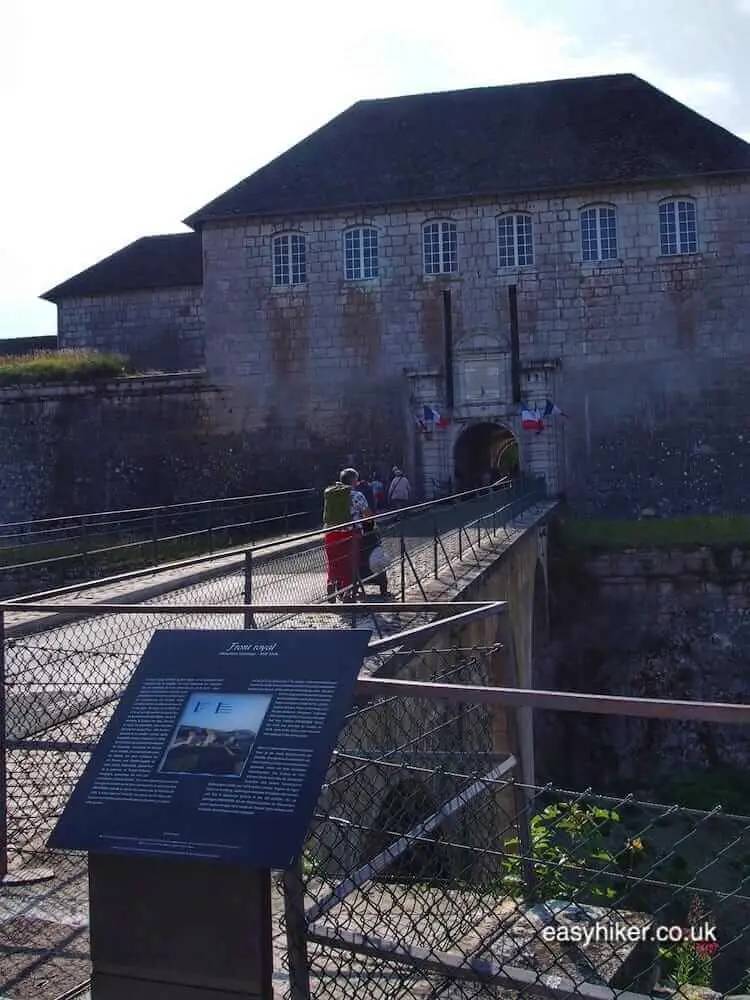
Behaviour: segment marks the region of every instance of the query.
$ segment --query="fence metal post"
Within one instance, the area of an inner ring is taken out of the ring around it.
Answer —
[[[158,564],[158,514],[155,509],[152,516],[152,556],[154,564]]]
[[[213,506],[209,504],[208,513],[208,522],[207,537],[209,554],[213,554]]]
[[[400,577],[401,601],[405,603],[405,594],[406,586],[405,575],[406,549],[403,524],[400,527]]]
[[[463,558],[463,542],[462,538],[463,532],[463,526],[459,523],[458,546],[458,556],[460,562]]]
[[[6,876],[8,869],[8,826],[7,822],[8,810],[6,746],[7,741],[6,718],[6,675],[5,652],[5,622],[4,611],[0,609],[0,880]]]
[[[244,560],[244,589],[243,602],[246,606],[252,604],[252,550],[246,550]],[[245,611],[243,628],[251,629],[257,627],[254,618],[252,611]]]
[[[438,535],[436,518],[433,516],[433,569],[434,579],[438,580]]]
[[[283,504],[283,534],[286,535],[289,533],[289,524],[288,520],[289,514],[289,504],[287,499],[285,497]]]
[[[522,718],[523,708],[507,708],[506,713],[506,728],[509,751],[515,756],[517,763],[517,772],[512,784],[512,791],[517,824],[518,837],[521,859],[521,875],[529,898],[535,901],[538,886],[533,853],[533,844],[531,833],[532,802],[530,791],[525,785],[525,769],[524,748],[522,744]],[[508,616],[501,620],[500,636],[504,650],[502,683],[509,687],[519,687],[521,682],[518,654],[512,624]]]
[[[81,553],[84,572],[87,574],[89,569],[88,540],[85,514],[81,518]]]
[[[480,514],[477,523],[477,547],[480,548],[481,546],[481,531],[483,516],[484,515]]]
[[[357,622],[356,606],[360,593],[365,597],[365,587],[361,580],[360,567],[361,547],[363,544],[363,534],[355,527],[353,531],[351,546],[351,582],[350,598],[352,605],[352,614],[349,623],[351,628],[356,628]]]
[[[512,750],[518,762],[518,769],[520,773],[513,782],[513,797],[518,826],[518,837],[521,856],[521,872],[528,896],[532,901],[536,899],[537,883],[533,851],[533,841],[531,835],[531,804],[529,791],[523,784],[523,753],[520,737],[520,709],[509,709],[507,715],[508,732]]]
[[[284,888],[284,901],[289,979],[289,1000],[311,1000],[309,973],[309,963],[307,951],[307,932],[304,909],[304,890],[301,858],[297,860],[293,868],[284,872],[283,880]]]

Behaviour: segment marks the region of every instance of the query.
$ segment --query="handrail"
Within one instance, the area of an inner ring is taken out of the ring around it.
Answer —
[[[502,492],[520,485],[541,485],[543,478],[513,480],[508,476],[487,487],[481,487],[407,507],[374,515],[372,520],[379,522],[389,519],[396,521],[420,511],[424,512],[447,506],[452,502],[464,498],[474,499],[479,494],[490,494],[499,486]],[[154,574],[154,566],[150,565],[136,570],[88,581],[79,581],[63,587],[10,598],[9,603],[19,607],[30,601],[38,601],[48,597],[60,597],[73,592],[79,593],[88,590],[117,583],[136,580]],[[227,560],[233,557],[243,557],[249,550],[255,557],[279,546],[279,538],[252,545],[245,544],[186,559],[160,564],[159,572],[169,572],[214,562],[218,559]],[[289,549],[321,541],[329,529],[320,528],[284,538],[282,543]],[[515,500],[523,499],[529,494],[521,492]],[[358,522],[351,521],[341,527],[352,526]]]
[[[228,503],[267,500],[285,498],[302,495],[310,495],[319,492],[315,487],[308,487],[303,489],[234,497],[218,498],[194,501],[189,501],[168,505],[158,505],[147,507],[124,508],[105,511],[75,513],[45,518],[13,522],[0,522],[0,529],[57,523],[63,521],[80,520],[84,518],[102,518],[108,516],[142,513],[164,513],[175,510]]]

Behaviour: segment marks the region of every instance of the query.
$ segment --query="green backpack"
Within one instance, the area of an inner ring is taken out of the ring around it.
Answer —
[[[351,501],[352,487],[339,482],[324,489],[323,526],[327,528],[332,528],[352,522]]]

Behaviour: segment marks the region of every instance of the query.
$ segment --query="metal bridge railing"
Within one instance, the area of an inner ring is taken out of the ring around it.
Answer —
[[[339,741],[299,866],[284,876],[286,950],[283,954],[288,1000],[406,1000],[413,996],[459,998],[535,996],[599,1000],[648,996],[698,998],[747,993],[750,948],[750,805],[742,815],[728,813],[716,802],[700,810],[636,793],[617,795],[522,782],[517,712],[535,708],[653,720],[655,744],[675,727],[749,724],[750,706],[691,703],[491,687],[503,649],[496,645],[478,649],[434,649],[416,654],[409,671],[433,682],[361,678],[358,699]]]
[[[403,652],[415,637],[407,630],[385,647],[394,648],[409,676],[424,681],[364,675],[333,757],[298,866],[274,881],[280,914],[274,940],[274,984],[290,1000],[410,1000],[413,996],[475,1000],[476,997],[540,996],[562,1000],[641,1000],[643,997],[709,999],[747,993],[747,969],[750,968],[750,815],[727,812],[716,803],[701,810],[643,794],[611,794],[521,781],[520,712],[536,709],[651,720],[655,742],[669,737],[668,727],[745,725],[750,723],[750,706],[526,690],[494,684],[507,670],[508,645],[501,641],[477,648],[441,644],[439,607],[431,637],[436,645]],[[53,750],[10,750],[14,810],[28,808],[28,799],[42,781],[40,763]],[[54,856],[63,900],[74,878],[85,884],[85,856]],[[454,608],[460,614],[503,615],[504,602]],[[37,943],[35,921],[27,921],[14,944],[31,949]],[[318,610],[329,621],[347,621],[353,608],[328,606]],[[73,984],[64,981],[65,955],[52,968],[59,992]],[[25,765],[38,785],[24,788],[19,778]],[[76,774],[66,773],[70,785],[88,756],[83,750],[76,757]],[[46,829],[49,819],[31,817]]]
[[[36,855],[41,835],[58,814],[71,789],[82,757],[97,739],[156,628],[217,628],[320,627],[337,616],[339,627],[370,627],[380,643],[386,644],[408,624],[413,629],[428,628],[442,606],[426,596],[426,585],[443,575],[446,601],[456,597],[478,561],[489,560],[508,542],[516,519],[545,499],[542,481],[464,498],[458,503],[420,505],[407,515],[386,515],[379,520],[391,522],[382,531],[383,545],[393,560],[388,571],[393,593],[387,601],[331,607],[326,584],[323,532],[309,533],[305,546],[263,560],[248,551],[234,570],[141,604],[17,600],[0,604],[2,659],[0,663],[0,770],[14,752],[38,754],[34,769],[0,773],[0,801],[3,783],[18,790],[13,809],[6,812],[15,830],[9,840],[22,857]]]
[[[159,565],[182,554],[208,553],[275,535],[287,535],[310,527],[317,518],[320,505],[320,491],[313,489],[298,490],[139,508],[133,508],[0,524],[0,566],[6,575],[14,570],[20,578],[13,593],[25,593],[39,586],[30,582],[39,576],[62,585],[71,577],[87,578],[100,576],[109,569]]]

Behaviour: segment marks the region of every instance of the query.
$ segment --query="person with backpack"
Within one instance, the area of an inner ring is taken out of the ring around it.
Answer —
[[[337,592],[341,593],[343,600],[354,600],[354,584],[358,574],[361,528],[357,522],[372,516],[372,512],[365,497],[358,488],[359,475],[356,469],[348,468],[340,472],[338,481],[324,491],[323,525],[325,530],[324,546],[327,568],[327,594],[331,603],[335,602]]]

